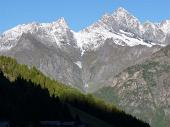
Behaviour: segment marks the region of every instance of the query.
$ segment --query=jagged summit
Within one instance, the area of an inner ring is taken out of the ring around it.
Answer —
[[[107,18],[112,16],[121,17],[125,16],[126,15],[131,15],[127,10],[122,7],[120,7],[114,11],[113,12],[112,14],[108,13],[105,13],[102,17],[101,19]]]
[[[114,15],[122,15],[129,14],[130,16],[130,14],[125,8],[121,7],[120,7],[114,11],[113,14]]]
[[[54,24],[61,27],[65,28],[69,28],[69,27],[65,19],[63,18],[65,17],[62,17],[55,22],[52,23]]]
[[[139,20],[126,10],[123,8],[121,7],[117,9],[112,15],[115,20],[121,25],[124,25],[125,28],[125,26],[129,28],[132,27],[138,27],[140,24]]]
[[[164,20],[166,21],[162,21],[160,24],[160,26],[165,33],[170,33],[170,20]]]
[[[115,12],[123,12],[128,13],[128,12],[125,8],[121,7],[117,8]]]

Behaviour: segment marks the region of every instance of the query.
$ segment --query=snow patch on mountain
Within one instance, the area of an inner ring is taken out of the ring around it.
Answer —
[[[82,49],[91,48],[91,49],[95,49],[99,47],[103,44],[105,40],[109,39],[109,38],[114,40],[114,43],[121,46],[129,46],[144,45],[150,47],[154,46],[153,45],[153,44],[146,43],[143,39],[139,38],[137,38],[131,37],[135,34],[128,32],[126,32],[122,30],[121,29],[119,33],[111,32],[108,31],[104,29],[103,30],[97,29],[99,30],[92,30],[89,32],[81,31],[83,32],[77,33],[76,32],[75,37],[77,41],[78,46]],[[127,36],[128,35],[130,36]]]
[[[86,89],[90,86],[86,83],[84,87],[86,88],[84,89]]]
[[[0,51],[4,51],[9,50],[14,46],[5,46],[0,44]]]
[[[82,69],[82,65],[81,61],[78,61],[74,62],[80,69]]]

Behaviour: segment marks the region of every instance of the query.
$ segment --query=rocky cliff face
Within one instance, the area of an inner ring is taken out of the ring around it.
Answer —
[[[105,86],[111,85],[112,83],[113,76],[117,75],[119,73],[128,67],[134,65],[143,61],[147,58],[153,53],[160,49],[160,47],[158,46],[149,47],[140,45],[131,47],[125,46],[124,47],[114,44],[114,41],[111,39],[107,39],[103,46],[94,51],[95,50],[90,50],[83,55],[83,69],[82,73],[84,82],[88,87],[86,87],[86,91],[91,92],[93,92],[102,87]]]
[[[11,56],[15,58],[21,63],[26,64],[30,66],[35,66],[45,74],[64,83],[69,85],[74,86],[83,91],[92,92],[97,90],[105,85],[110,85],[112,76],[117,74],[126,68],[137,63],[139,63],[144,60],[152,54],[157,51],[163,46],[169,44],[170,26],[169,20],[163,22],[158,24],[150,23],[149,22],[142,24],[138,21],[139,20],[123,8],[119,8],[112,14],[106,14],[98,21],[87,28],[79,32],[75,32],[69,28],[66,22],[63,18],[51,23],[33,23],[20,25],[5,32],[0,36],[0,55],[6,55]]]
[[[148,122],[154,127],[169,127],[170,123],[170,68],[170,46],[168,46],[155,53],[147,60],[146,61],[136,65],[129,67],[123,71],[119,74],[111,78],[112,82],[112,86],[103,88],[96,92],[95,91],[95,95],[106,100],[106,101],[115,103],[127,112],[132,114]]]
[[[79,61],[80,57],[79,49],[75,48],[74,50],[68,45],[61,49],[57,47],[49,46],[45,44],[40,39],[33,35],[29,33],[27,34],[23,34],[19,40],[18,41],[15,47],[12,48],[8,51],[6,51],[0,52],[4,55],[11,56],[17,59],[18,62],[21,63],[26,64],[30,66],[35,66],[45,74],[66,84],[75,86],[76,87],[82,90],[83,90],[83,86],[81,78],[81,73],[82,73],[80,69],[74,62]]]

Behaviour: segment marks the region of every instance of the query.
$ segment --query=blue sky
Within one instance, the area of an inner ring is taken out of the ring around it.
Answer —
[[[123,7],[126,9],[138,18],[143,22],[147,20],[153,21],[154,22],[158,22],[166,19],[170,19],[170,0],[0,0],[0,32],[2,32],[19,24],[27,23],[35,21],[38,22],[51,22],[56,20],[61,17],[64,17],[68,23],[70,27],[71,28],[76,31],[80,30],[88,26],[94,22],[96,22],[105,12],[111,13],[116,9],[119,7]]]

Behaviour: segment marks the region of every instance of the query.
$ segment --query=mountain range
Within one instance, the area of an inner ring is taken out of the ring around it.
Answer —
[[[62,18],[52,23],[34,23],[19,25],[3,33],[0,38],[0,54],[6,55],[14,57],[21,63],[26,64],[30,66],[35,66],[45,74],[64,83],[78,88],[83,91],[89,92],[94,91],[103,86],[104,84],[109,85],[108,79],[109,77],[117,74],[127,67],[132,65],[141,61],[147,57],[151,54],[157,51],[163,46],[167,45],[170,37],[170,22],[169,20],[159,23],[155,23],[147,22],[143,24],[140,23],[137,18],[136,18],[127,11],[121,7],[111,14],[106,14],[99,20],[95,23],[79,32],[75,32],[69,28],[64,18]]]
[[[28,24],[19,25],[3,33],[0,37],[0,54],[16,58],[19,63],[28,65],[30,67],[34,66],[48,76],[53,79],[60,81],[65,84],[72,86],[86,93],[94,93],[101,98],[101,95],[97,93],[102,89],[106,89],[109,87],[113,88],[115,80],[120,80],[120,84],[115,86],[121,85],[120,92],[116,86],[117,93],[114,95],[124,99],[115,102],[126,111],[131,113],[132,110],[135,104],[145,105],[149,105],[147,110],[138,107],[132,114],[145,120],[153,125],[155,125],[156,118],[149,118],[145,116],[156,115],[155,108],[150,105],[151,101],[153,105],[152,99],[146,102],[141,100],[140,102],[133,100],[130,96],[126,96],[126,92],[124,88],[127,92],[136,91],[133,89],[127,89],[121,86],[130,78],[121,75],[127,68],[145,64],[146,61],[152,59],[154,54],[159,54],[166,46],[170,44],[170,20],[163,21],[160,23],[153,23],[148,21],[144,23],[141,22],[124,8],[120,7],[111,14],[106,14],[90,26],[78,32],[71,30],[63,18],[51,23],[37,23],[35,22]],[[166,111],[170,110],[166,108],[161,108],[162,111],[167,113],[162,121],[168,121],[170,115]],[[161,100],[159,103],[168,99],[169,99],[168,94],[166,99],[162,99],[161,96],[151,96]],[[158,87],[153,87],[155,94],[161,94]],[[136,76],[135,79],[141,79],[139,84],[143,81],[143,77],[138,77],[133,72],[132,76]],[[144,93],[137,92],[138,95],[145,96]],[[142,91],[146,85],[140,85]],[[152,89],[146,96],[148,97],[152,93]],[[153,64],[146,63],[150,68]],[[131,82],[132,88],[133,88],[135,83]],[[102,95],[106,94],[108,92],[103,92]],[[146,112],[150,110],[150,115]],[[134,96],[133,92],[129,94]],[[145,110],[144,114],[140,113]],[[158,60],[161,62],[163,58]],[[166,61],[165,64],[170,65]],[[165,77],[169,75],[167,72]],[[142,70],[143,65],[139,70]],[[149,74],[148,73],[141,73],[143,74]],[[123,107],[127,106],[127,108]]]

